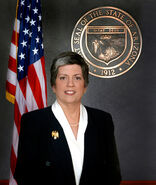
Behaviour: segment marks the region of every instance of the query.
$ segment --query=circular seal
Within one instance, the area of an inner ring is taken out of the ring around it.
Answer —
[[[142,47],[142,38],[140,30],[138,25],[134,19],[126,12],[120,9],[113,7],[100,7],[91,10],[85,14],[79,19],[74,28],[71,39],[71,45],[72,51],[79,53],[86,61],[89,66],[89,70],[92,75],[103,78],[111,78],[116,77],[125,73],[131,69],[137,61],[140,55]]]

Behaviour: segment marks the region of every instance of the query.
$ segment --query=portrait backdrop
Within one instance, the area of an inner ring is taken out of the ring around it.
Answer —
[[[89,79],[90,83],[87,92],[83,98],[83,102],[85,105],[101,109],[111,113],[114,121],[115,129],[115,134],[118,152],[123,180],[129,180],[133,181],[140,180],[156,180],[156,93],[156,54],[156,26],[155,22],[156,14],[156,0],[101,0],[59,0],[55,1],[47,0],[42,0],[42,15],[45,61],[45,65],[47,77],[48,93],[48,105],[50,105],[54,102],[55,97],[50,86],[50,66],[54,57],[61,52],[71,50],[71,38],[73,30],[78,20],[87,12],[95,8],[106,6],[110,6],[121,9],[132,16],[139,26],[142,34],[142,49],[141,54],[137,62],[129,71],[122,75],[114,78],[101,78],[90,75]],[[0,67],[0,113],[1,117],[0,126],[0,179],[9,179],[10,165],[10,155],[12,139],[13,123],[13,105],[8,102],[5,98],[5,87],[9,53],[16,8],[16,0],[9,0],[5,1],[1,1],[0,11],[1,13],[0,19],[1,25],[0,34],[1,32],[1,41],[0,54],[1,58]]]

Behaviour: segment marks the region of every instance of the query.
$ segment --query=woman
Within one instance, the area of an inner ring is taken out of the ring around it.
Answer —
[[[119,185],[121,180],[119,165],[115,144],[113,123],[110,114],[103,111],[83,106],[81,103],[81,99],[86,91],[88,83],[88,67],[83,58],[79,55],[73,52],[65,52],[56,57],[53,61],[51,68],[51,84],[53,91],[56,95],[56,100],[52,106],[39,110],[28,113],[22,116],[21,123],[21,129],[19,141],[18,156],[17,164],[14,176],[18,183],[18,185],[32,184],[71,185],[88,185],[92,184],[111,185]]]

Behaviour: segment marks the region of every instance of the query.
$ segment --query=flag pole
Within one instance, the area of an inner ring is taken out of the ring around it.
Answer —
[[[17,29],[17,22],[18,10],[19,4],[19,0],[17,0],[16,9],[16,13],[15,26],[16,33],[15,37],[16,49],[16,65],[17,63],[17,59],[18,47],[17,48],[18,43],[17,34],[18,36]]]

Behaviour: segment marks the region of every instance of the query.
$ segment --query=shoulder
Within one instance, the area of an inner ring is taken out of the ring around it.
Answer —
[[[41,109],[39,109],[25,113],[23,114],[21,120],[36,120],[38,121],[46,118],[44,117],[47,117],[48,113],[49,115],[51,111],[52,113],[51,108],[51,106]]]
[[[43,129],[46,128],[49,122],[49,119],[51,119],[52,112],[51,110],[51,106],[41,109],[36,110],[23,114],[21,118],[21,130],[24,130],[26,133],[26,131],[31,132],[38,132],[38,131]]]
[[[90,107],[85,106],[86,109],[88,114],[88,118],[92,123],[96,125],[96,127],[106,127],[110,129],[110,128],[113,129],[114,129],[114,123],[113,125],[112,115],[109,113],[105,111],[98,109]]]
[[[44,115],[45,114],[49,113],[51,110],[51,106],[45,108],[39,109],[25,113],[24,113],[22,117],[26,118],[39,116],[39,117]]]
[[[108,117],[112,117],[111,114],[105,111],[98,109],[86,106],[85,105],[86,111],[87,109],[88,114],[96,117],[98,116],[107,118]]]

